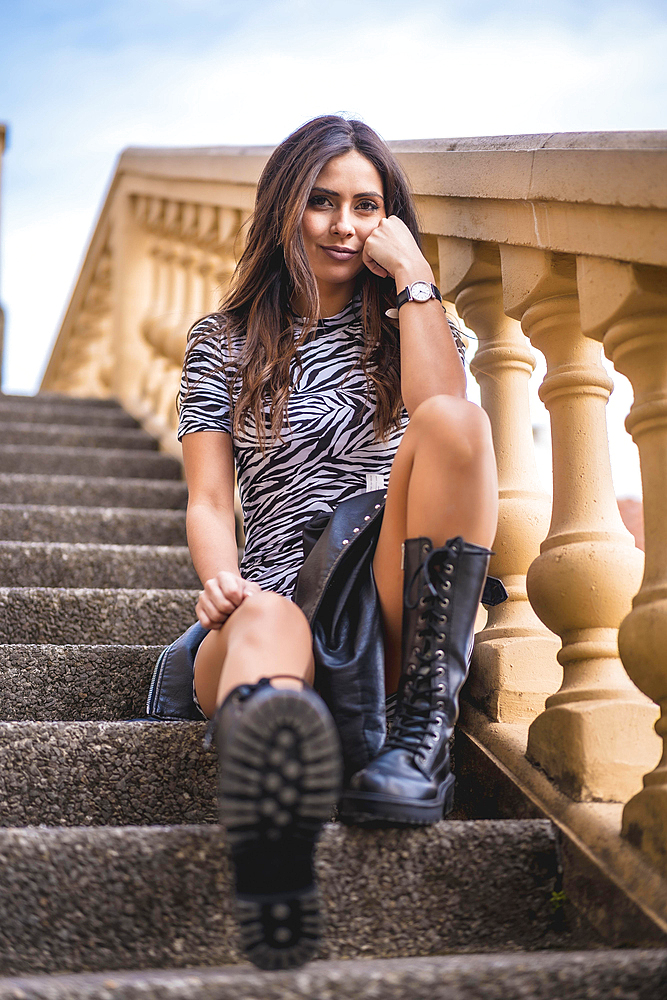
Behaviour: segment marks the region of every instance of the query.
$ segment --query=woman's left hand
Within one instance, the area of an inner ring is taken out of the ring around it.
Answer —
[[[407,226],[395,215],[381,220],[365,242],[362,255],[363,263],[375,274],[381,277],[390,276],[394,278],[404,273],[416,274],[414,279],[432,280],[432,271]]]

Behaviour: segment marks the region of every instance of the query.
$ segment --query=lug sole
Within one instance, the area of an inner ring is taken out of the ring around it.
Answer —
[[[424,803],[411,799],[401,799],[379,793],[366,792],[349,789],[344,792],[339,808],[340,819],[345,823],[363,825],[402,825],[409,826],[435,824],[452,812],[454,804],[455,776],[450,773],[442,784],[438,798],[428,803]]]
[[[271,697],[248,703],[227,744],[220,780],[221,821],[226,828],[236,882],[236,909],[242,949],[253,964],[263,969],[285,969],[302,965],[316,956],[323,931],[313,863],[315,846],[323,824],[330,819],[340,790],[341,767],[338,737],[334,725],[305,694],[279,689]]]

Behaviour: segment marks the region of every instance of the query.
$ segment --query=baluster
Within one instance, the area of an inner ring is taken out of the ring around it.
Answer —
[[[644,851],[667,876],[667,520],[663,511],[667,494],[667,276],[664,270],[606,260],[581,258],[577,271],[582,307],[582,322],[587,336],[603,341],[606,353],[617,369],[631,380],[635,399],[625,424],[639,449],[643,490],[646,557],[643,581],[630,613],[624,620],[619,631],[619,648],[623,663],[631,679],[662,709],[655,731],[662,739],[662,756],[656,768],[644,776],[643,787],[624,807],[623,833],[634,845]],[[647,756],[646,765],[649,769],[653,763]]]
[[[211,254],[207,253],[202,255],[199,267],[199,271],[200,281],[199,285],[200,293],[198,312],[200,316],[216,311],[219,305],[217,298],[214,294],[213,276],[214,272],[214,259]]]
[[[196,239],[199,246],[204,249],[208,249],[216,241],[218,233],[218,215],[220,210],[216,206],[209,204],[200,204],[197,219],[197,226]]]
[[[527,577],[529,599],[542,621],[562,638],[562,648],[557,657],[565,672],[561,689],[547,699],[545,711],[530,725],[527,753],[569,796],[579,800],[625,801],[637,788],[647,757],[651,758],[653,707],[629,680],[618,657],[617,630],[641,578],[643,558],[621,520],[613,490],[606,429],[605,406],[613,384],[600,362],[600,348],[581,334],[574,260],[560,255],[519,247],[501,247],[501,254],[506,311],[520,320],[532,343],[545,354],[548,370],[539,394],[550,413],[553,457],[553,504],[550,530]]]
[[[220,209],[218,219],[218,234],[215,246],[216,256],[214,261],[213,276],[215,308],[219,307],[220,301],[226,292],[235,269],[237,260],[243,249],[245,233],[242,227],[250,213],[229,209]]]
[[[110,297],[112,313],[113,346],[112,381],[111,386],[113,393],[135,416],[140,415],[141,408],[143,375],[150,360],[150,350],[143,337],[138,334],[148,307],[151,263],[149,252],[150,237],[147,225],[157,224],[160,204],[151,199],[133,204],[131,197],[119,197],[114,202],[110,215],[110,246],[113,268],[113,284]]]
[[[533,718],[543,709],[546,697],[558,688],[563,673],[555,658],[561,643],[542,625],[529,604],[526,592],[526,574],[547,532],[551,499],[539,486],[529,410],[528,383],[536,363],[518,322],[504,315],[500,263],[497,249],[454,238],[438,239],[441,280],[464,322],[479,337],[479,347],[470,367],[480,385],[482,405],[491,419],[499,480],[499,521],[490,572],[502,578],[509,594],[509,601],[490,610],[485,628],[477,634],[470,677],[465,693],[495,721],[516,722]]]

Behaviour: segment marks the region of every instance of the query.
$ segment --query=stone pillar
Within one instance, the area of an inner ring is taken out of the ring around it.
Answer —
[[[617,630],[641,578],[643,557],[622,523],[614,495],[606,429],[605,406],[613,384],[601,364],[599,347],[581,334],[574,258],[522,247],[501,247],[506,312],[520,320],[532,343],[546,355],[547,373],[539,394],[550,412],[553,455],[553,504],[551,525],[540,554],[530,568],[527,579],[529,599],[542,621],[563,639],[558,658],[565,672],[561,690],[547,699],[545,711],[530,725],[527,754],[569,795],[578,800],[624,801],[636,790],[652,750],[654,708],[629,680],[618,655]]]
[[[661,714],[655,729],[663,741],[662,757],[656,768],[645,775],[642,788],[625,806],[622,831],[634,845],[643,850],[667,876],[667,746],[667,603],[667,520],[664,513],[667,494],[667,272],[662,269],[584,257],[577,263],[583,327],[587,335],[603,341],[607,357],[631,380],[635,400],[625,424],[640,452],[644,510],[646,558],[642,585],[633,602],[633,609],[621,625],[618,643],[623,664],[633,681],[661,708]],[[654,763],[646,756],[647,769]]]
[[[140,332],[148,307],[151,279],[151,261],[149,257],[150,236],[141,218],[154,210],[151,204],[137,204],[125,190],[129,182],[122,178],[115,195],[110,216],[110,243],[114,276],[112,286],[112,328],[114,336],[114,366],[112,392],[134,415],[140,413],[143,375],[149,360],[150,352]],[[134,215],[141,212],[139,220]]]
[[[5,316],[1,301],[0,303],[0,395],[2,391],[3,364],[4,354],[4,338]],[[1,194],[2,162],[6,141],[6,125],[0,123],[0,211],[1,209]]]
[[[466,694],[495,721],[515,722],[532,720],[544,707],[545,699],[558,688],[563,674],[555,658],[561,642],[540,622],[529,604],[526,592],[526,574],[547,532],[551,499],[539,486],[529,410],[528,383],[536,363],[518,322],[504,315],[500,263],[497,248],[482,247],[463,239],[439,238],[440,280],[447,297],[455,302],[458,313],[479,339],[479,347],[470,367],[480,385],[482,405],[491,419],[499,480],[499,522],[490,571],[504,580],[510,600],[490,610],[486,626],[476,637],[474,654]]]

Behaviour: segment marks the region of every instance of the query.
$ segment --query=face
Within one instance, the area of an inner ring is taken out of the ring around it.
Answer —
[[[320,172],[310,195],[302,220],[302,232],[305,249],[313,272],[321,292],[333,285],[352,284],[363,268],[362,251],[366,239],[386,215],[382,177],[374,165],[357,151],[350,151],[329,161]]]

